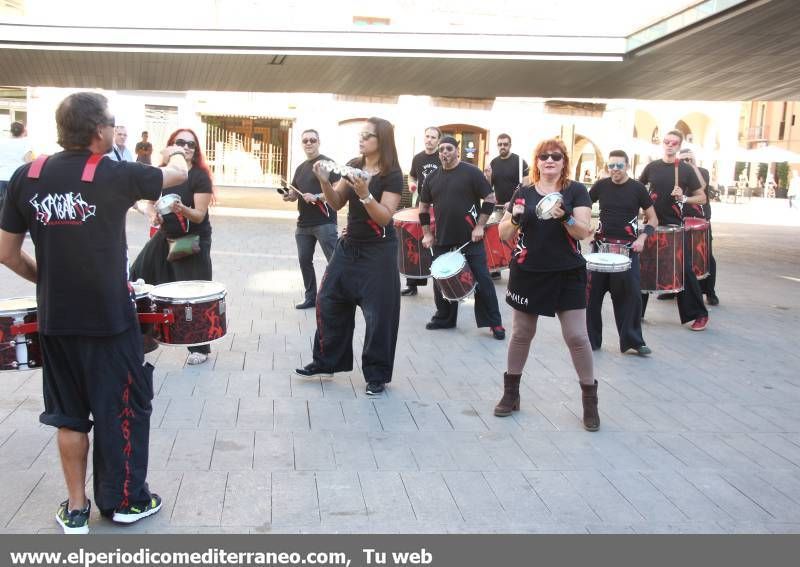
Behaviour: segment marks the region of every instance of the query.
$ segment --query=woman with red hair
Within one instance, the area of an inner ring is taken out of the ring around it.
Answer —
[[[530,183],[517,189],[508,205],[499,227],[501,238],[509,241],[516,233],[518,240],[511,263],[506,301],[513,309],[512,328],[507,357],[507,371],[504,375],[504,395],[493,411],[499,417],[509,416],[520,407],[519,385],[540,315],[559,318],[564,339],[580,382],[583,404],[583,425],[589,432],[599,429],[597,382],[594,377],[592,351],[586,326],[586,269],[579,242],[591,235],[591,200],[585,186],[569,179],[569,158],[564,143],[555,138],[539,142],[533,156],[536,166],[531,168]],[[536,207],[547,197],[546,205],[555,193],[560,193],[562,200],[539,218]]]
[[[211,174],[199,143],[199,139],[193,130],[185,128],[172,132],[166,145],[182,147],[189,170],[187,181],[167,190],[180,196],[180,202],[173,203],[172,211],[179,218],[186,219],[189,223],[163,223],[164,219],[154,210],[152,222],[159,230],[144,247],[131,267],[131,277],[133,281],[140,278],[153,285],[177,281],[212,280],[212,266],[210,254],[212,229],[209,220],[208,209],[213,197]],[[169,250],[167,239],[187,235],[199,235],[200,252],[176,260],[166,261]],[[210,345],[187,347],[190,352],[186,364],[200,364],[206,361],[210,352]]]

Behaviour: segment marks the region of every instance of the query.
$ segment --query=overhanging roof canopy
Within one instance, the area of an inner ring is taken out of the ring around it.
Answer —
[[[424,34],[384,31],[347,32],[325,31],[191,30],[43,26],[30,24],[0,24],[0,84],[18,85],[178,91],[327,92],[368,95],[414,94],[453,97],[490,98],[503,96],[540,97],[732,100],[800,99],[800,74],[795,71],[800,57],[800,8],[795,0],[716,1],[730,8],[685,21],[653,26],[654,33],[626,37],[514,35],[464,33]],[[631,39],[653,37],[641,43]]]

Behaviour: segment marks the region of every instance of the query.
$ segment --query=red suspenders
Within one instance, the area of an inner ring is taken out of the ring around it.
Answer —
[[[104,154],[92,154],[87,161],[84,168],[81,179],[83,182],[92,183],[95,175],[96,169]],[[39,179],[43,168],[49,156],[47,155],[40,155],[32,162],[27,175],[28,179]]]

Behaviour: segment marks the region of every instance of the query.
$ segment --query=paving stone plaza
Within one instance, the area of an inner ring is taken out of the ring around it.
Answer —
[[[599,433],[586,433],[580,425],[580,389],[556,320],[542,319],[523,378],[522,409],[511,418],[494,418],[492,410],[501,393],[507,341],[495,341],[487,329],[476,330],[470,302],[463,304],[457,330],[425,331],[424,325],[434,310],[431,285],[403,301],[394,379],[384,395],[367,399],[357,357],[355,370],[329,379],[304,379],[291,370],[310,361],[315,311],[293,309],[303,294],[290,213],[218,209],[212,217],[214,274],[228,289],[228,336],[213,346],[210,361],[198,367],[185,367],[186,349],[163,346],[147,356],[157,367],[150,451],[150,487],[165,498],[160,514],[129,527],[116,526],[92,511],[92,533],[521,533],[800,533],[800,267],[800,213],[787,209],[785,200],[714,206],[714,232],[720,306],[710,309],[711,324],[700,334],[679,325],[675,301],[651,301],[643,327],[652,357],[619,354],[610,301],[606,297],[604,346],[595,356],[602,424]],[[40,371],[0,372],[0,497],[5,511],[0,529],[3,533],[61,533],[52,516],[65,494],[53,429],[37,423],[42,407]],[[1,296],[32,295],[34,286],[0,269]],[[144,218],[129,214],[128,237],[133,258],[147,238]],[[503,302],[507,277],[495,283],[506,327],[510,326],[511,311]],[[363,320],[359,316],[355,341],[363,340]],[[318,276],[324,269],[324,256],[317,250]]]

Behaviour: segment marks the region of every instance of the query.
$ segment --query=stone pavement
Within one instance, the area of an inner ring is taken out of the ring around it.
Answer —
[[[394,381],[378,399],[366,398],[360,369],[323,380],[296,378],[291,370],[310,361],[315,313],[292,308],[302,295],[291,220],[269,211],[218,210],[213,218],[215,279],[228,285],[229,334],[214,347],[210,361],[199,367],[186,367],[184,349],[163,347],[148,356],[157,366],[151,442],[150,486],[164,497],[164,511],[130,528],[113,525],[93,512],[92,532],[367,533],[371,532],[718,533],[800,532],[800,351],[796,339],[800,322],[800,216],[785,211],[785,201],[762,202],[715,207],[715,250],[719,265],[719,307],[712,308],[708,331],[696,334],[679,325],[674,301],[651,301],[643,331],[655,354],[648,358],[619,354],[609,299],[606,303],[606,339],[595,359],[603,427],[597,434],[581,429],[579,388],[556,321],[543,317],[522,382],[522,410],[510,418],[495,418],[491,411],[501,393],[506,344],[475,328],[470,303],[463,305],[458,330],[425,331],[424,324],[434,311],[430,285],[415,298],[404,298]],[[40,371],[0,373],[0,501],[3,505],[2,533],[59,532],[52,516],[65,494],[52,430],[36,421],[42,406]],[[0,267],[1,296],[30,295],[34,287]],[[146,240],[144,219],[132,213],[127,224],[132,256]],[[356,352],[360,354],[364,320],[358,316]],[[317,253],[318,273],[325,269],[322,253]],[[510,309],[501,303],[506,324],[510,324]],[[506,277],[496,285],[502,298]]]

